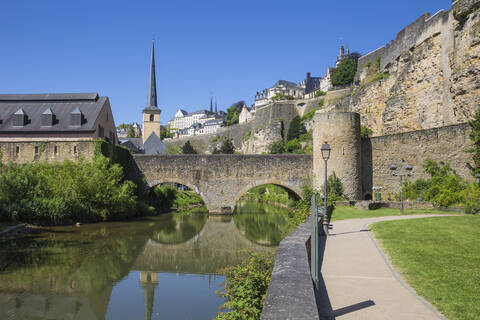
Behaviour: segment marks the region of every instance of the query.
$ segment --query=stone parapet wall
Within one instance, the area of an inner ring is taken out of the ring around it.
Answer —
[[[372,187],[380,187],[383,198],[391,193],[398,193],[400,189],[400,181],[398,176],[393,176],[389,168],[392,163],[398,166],[397,173],[406,174],[405,166],[410,164],[413,168],[410,176],[406,176],[404,180],[411,181],[430,177],[424,171],[423,165],[427,159],[448,164],[462,177],[471,180],[472,176],[469,167],[473,165],[472,153],[465,152],[473,146],[469,136],[471,130],[469,124],[459,124],[444,127],[370,138],[362,140],[362,167],[363,195],[372,194]]]
[[[316,295],[310,271],[309,255],[307,249],[307,242],[309,242],[311,234],[312,216],[310,217],[281,242],[278,249],[274,266],[261,317],[262,320],[285,319],[312,320],[320,318],[316,300]]]
[[[0,140],[0,158],[2,163],[6,163],[10,162],[22,164],[23,163],[36,162],[40,162],[44,161],[49,162],[58,162],[66,159],[75,161],[82,157],[89,159],[93,158],[95,147],[95,142],[92,140],[73,140],[67,141],[60,139],[49,139],[49,141],[34,141],[30,140],[6,142]]]

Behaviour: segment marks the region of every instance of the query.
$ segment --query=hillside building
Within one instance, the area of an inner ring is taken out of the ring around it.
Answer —
[[[255,98],[254,106],[259,107],[263,106],[273,101],[272,98],[279,94],[283,94],[286,96],[290,96],[295,99],[299,99],[304,97],[304,88],[296,84],[296,83],[284,80],[278,80],[271,88],[265,89],[261,91],[256,93]]]

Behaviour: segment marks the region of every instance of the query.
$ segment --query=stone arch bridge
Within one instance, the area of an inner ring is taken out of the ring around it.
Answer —
[[[183,184],[200,194],[209,212],[214,213],[232,213],[236,203],[242,195],[255,186],[271,183],[285,187],[301,197],[301,185],[308,179],[312,179],[313,162],[312,155],[135,155],[134,159],[138,168],[150,187],[163,183],[171,182]]]

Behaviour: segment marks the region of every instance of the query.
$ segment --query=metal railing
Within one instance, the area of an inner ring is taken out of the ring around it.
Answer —
[[[328,235],[329,224],[326,206],[320,207],[318,206],[317,195],[314,194],[311,199],[311,213],[313,217],[312,221],[311,240],[311,260],[310,258],[311,276],[316,288],[318,288],[318,286],[325,248],[326,242]]]

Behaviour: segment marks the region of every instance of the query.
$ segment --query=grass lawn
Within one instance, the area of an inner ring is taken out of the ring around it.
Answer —
[[[383,248],[392,263],[408,284],[414,288],[418,294],[430,302],[443,314],[450,320],[455,319],[461,320],[472,319],[479,319],[480,315],[480,216],[468,216],[464,215],[457,217],[435,217],[415,220],[388,221],[375,223],[372,227],[373,233]]]
[[[365,210],[355,209],[355,207],[343,206],[339,206],[334,209],[332,216],[331,221],[340,220],[359,218],[365,218],[387,216],[400,216],[400,209],[382,208],[374,210]],[[405,215],[418,214],[454,214],[454,212],[450,212],[440,211],[432,209],[405,209]]]

